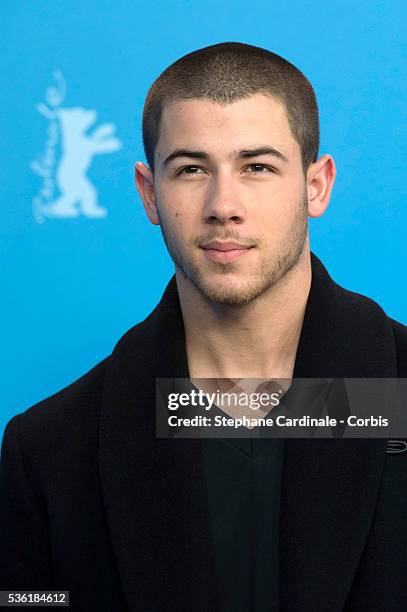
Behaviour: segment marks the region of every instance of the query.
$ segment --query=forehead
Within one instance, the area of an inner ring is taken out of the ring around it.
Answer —
[[[156,151],[159,158],[175,147],[207,147],[222,150],[231,145],[235,148],[243,148],[261,142],[285,149],[285,154],[289,157],[297,155],[300,147],[291,132],[285,107],[281,101],[268,95],[256,94],[248,98],[242,99],[226,105],[222,105],[210,100],[193,99],[174,102],[164,107],[160,128],[160,135]]]

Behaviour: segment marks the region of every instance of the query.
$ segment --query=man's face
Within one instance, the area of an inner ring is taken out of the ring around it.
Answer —
[[[173,103],[164,109],[159,138],[155,153],[154,196],[164,240],[178,271],[211,303],[236,305],[247,304],[269,290],[295,266],[303,250],[307,236],[307,206],[306,183],[302,168],[300,147],[292,135],[284,107],[278,100],[258,94],[223,107],[211,101],[195,99]]]

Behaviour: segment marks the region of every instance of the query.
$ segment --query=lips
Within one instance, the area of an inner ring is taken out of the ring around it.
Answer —
[[[214,262],[225,263],[232,262],[248,253],[253,247],[230,241],[227,242],[213,241],[200,246],[204,252],[206,258]]]
[[[243,245],[235,242],[230,241],[228,242],[213,241],[200,247],[204,249],[215,250],[224,252],[234,250],[248,249],[253,247],[247,245]]]

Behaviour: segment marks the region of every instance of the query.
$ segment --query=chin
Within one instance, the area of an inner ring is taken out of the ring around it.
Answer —
[[[234,282],[226,282],[220,278],[217,283],[212,282],[206,283],[193,283],[204,298],[210,303],[218,305],[241,306],[249,303],[261,295],[266,288],[258,284],[254,284],[244,283],[240,281]]]

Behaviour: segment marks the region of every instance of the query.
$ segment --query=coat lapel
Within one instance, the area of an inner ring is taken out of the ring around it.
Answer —
[[[281,609],[289,611],[343,610],[367,539],[378,494],[385,455],[386,439],[348,439],[286,439],[282,480],[280,518],[280,587]],[[312,282],[295,363],[294,377],[380,378],[397,376],[397,361],[392,329],[381,308],[371,301],[357,299],[354,293],[348,292],[334,283],[319,260],[312,254]]]
[[[157,439],[155,435],[155,378],[189,377],[183,324],[174,276],[166,289],[160,303],[147,319],[130,330],[118,343],[109,361],[101,405],[99,465],[102,491],[110,533],[129,609],[216,611],[217,607],[213,556],[209,528],[209,517],[202,461],[201,441],[197,439]],[[385,450],[383,440],[312,440],[286,440],[281,506],[281,601],[283,610],[318,610],[323,600],[325,609],[342,609],[367,536],[378,491]],[[396,377],[396,356],[390,328],[381,310],[373,303],[361,302],[333,282],[319,260],[311,255],[313,278],[298,349],[294,376],[299,377]]]
[[[142,324],[133,328],[120,340],[113,353],[107,373],[103,395],[100,428],[100,476],[108,523],[126,598],[130,610],[188,611],[192,609],[204,612],[216,610],[213,573],[214,561],[211,556],[207,502],[203,477],[201,440],[157,439],[155,432],[155,377],[189,377],[184,341],[184,331],[174,277],[168,286],[158,307]]]

